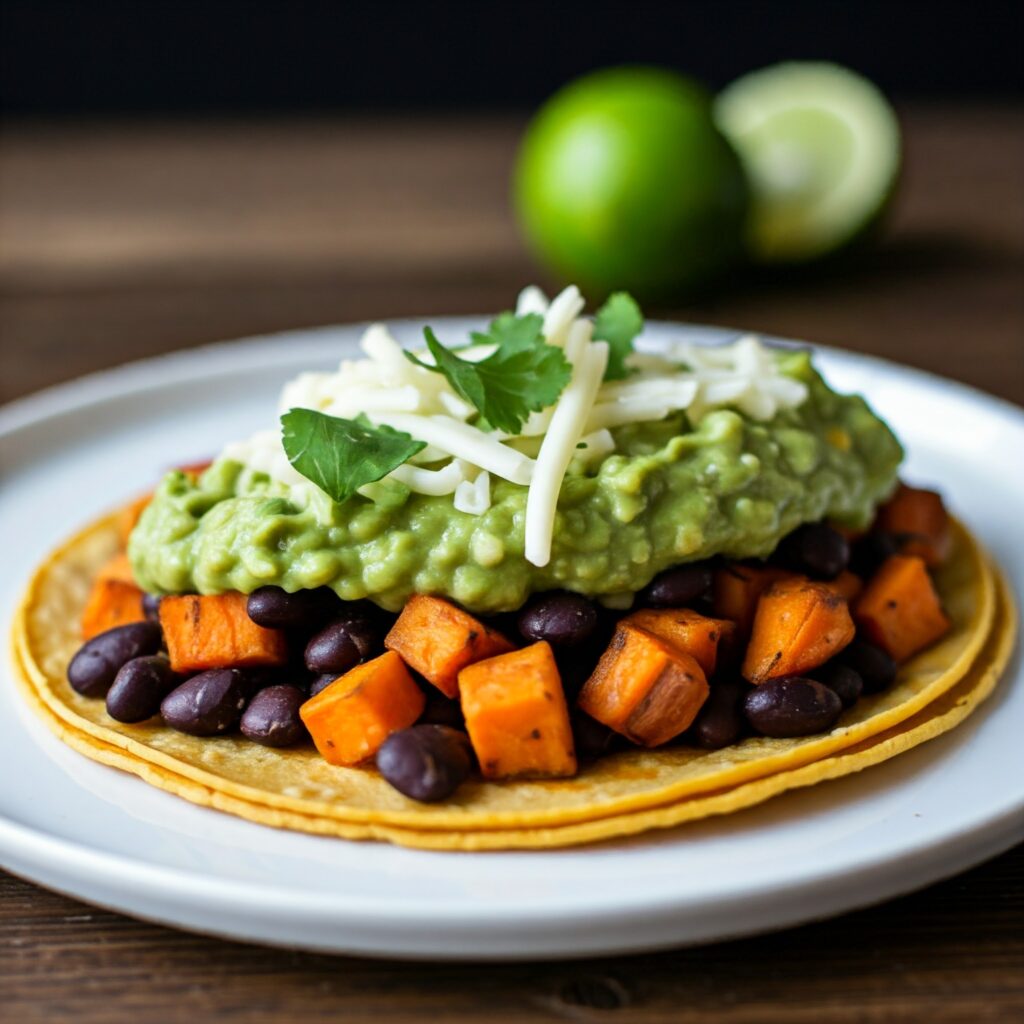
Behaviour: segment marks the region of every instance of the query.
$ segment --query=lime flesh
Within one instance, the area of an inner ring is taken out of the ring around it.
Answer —
[[[829,63],[789,62],[748,74],[727,87],[715,101],[715,119],[740,155],[751,186],[752,202],[746,240],[752,258],[765,263],[805,262],[830,254],[854,241],[875,222],[893,192],[900,166],[900,130],[893,109],[875,86],[854,72]]]

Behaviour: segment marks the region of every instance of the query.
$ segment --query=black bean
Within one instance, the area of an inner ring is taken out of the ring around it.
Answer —
[[[270,585],[258,588],[249,595],[247,602],[247,611],[250,619],[259,625],[268,628],[282,628],[305,627],[314,628],[336,613],[341,605],[341,601],[333,591],[326,587],[289,593],[280,587]]]
[[[335,624],[344,626],[350,639],[357,649],[361,660],[366,660],[383,652],[383,640],[385,633],[381,629],[376,621],[360,613],[354,613],[339,618]]]
[[[853,667],[834,659],[813,671],[813,678],[832,689],[839,697],[845,709],[854,705],[863,693],[864,685],[862,677]]]
[[[159,609],[162,598],[158,595],[146,593],[142,599],[142,606],[144,614],[147,620],[155,621],[159,621]]]
[[[554,591],[534,596],[520,612],[517,619],[517,628],[521,635],[529,641],[547,641],[554,648],[577,648],[584,644],[594,635],[599,623],[599,611],[592,602],[581,595],[564,591]]]
[[[899,552],[902,545],[901,539],[894,534],[880,531],[872,531],[859,539],[851,546],[850,569],[859,576],[866,579],[874,574],[886,559]]]
[[[298,675],[302,675],[302,667],[252,666],[238,669],[234,669],[244,698],[248,701],[265,688],[276,685],[289,683]]]
[[[335,622],[316,633],[309,641],[305,649],[304,656],[305,664],[309,671],[318,674],[333,673],[337,676],[345,672],[359,662],[363,655],[350,630],[351,624],[346,622]]]
[[[241,718],[240,731],[250,740],[269,747],[283,747],[293,745],[305,737],[306,731],[298,710],[307,698],[301,689],[292,685],[274,685],[260,691],[247,706]]]
[[[185,681],[164,698],[160,710],[166,723],[179,731],[196,736],[215,736],[230,730],[239,720],[245,701],[238,673],[230,669],[215,669],[200,673]]]
[[[709,694],[687,736],[696,745],[709,750],[719,749],[735,743],[743,733],[745,724],[741,709],[741,702],[749,687],[737,680],[728,679],[712,683]]]
[[[656,576],[637,596],[637,603],[642,607],[673,608],[686,606],[705,598],[710,592],[713,574],[711,562],[704,561],[681,565],[663,572]]]
[[[813,523],[803,525],[785,537],[779,546],[779,557],[790,567],[815,579],[832,580],[848,567],[850,556],[850,545],[844,536],[824,523]]]
[[[600,655],[592,655],[589,646],[580,652],[562,652],[556,658],[556,663],[565,696],[568,703],[573,704],[587,680],[593,673]]]
[[[465,722],[460,702],[446,697],[434,687],[428,684],[429,688],[434,693],[428,693],[425,708],[417,724],[433,724],[446,726],[457,729],[464,730]]]
[[[327,673],[316,676],[309,685],[309,697],[315,696],[338,679],[338,675],[334,673]]]
[[[775,738],[799,737],[825,731],[832,726],[841,713],[843,705],[838,695],[831,689],[816,681],[800,677],[783,677],[755,686],[745,697],[743,703],[744,714],[752,727],[762,735]]]
[[[578,709],[572,717],[572,728],[576,755],[581,762],[594,761],[625,746],[627,742],[623,736]]]
[[[168,659],[162,655],[148,655],[132,659],[119,670],[106,696],[106,709],[111,718],[123,723],[135,723],[145,721],[158,713],[164,697],[182,682],[182,678],[172,671]]]
[[[376,755],[376,764],[383,777],[395,788],[406,796],[422,802],[437,802],[450,796],[467,777],[472,769],[472,756],[468,737],[462,732],[442,725],[421,724],[394,733],[386,739]]]
[[[162,633],[158,622],[142,621],[114,628],[98,635],[86,642],[72,658],[67,670],[68,681],[75,691],[87,697],[100,697],[105,695],[121,667],[134,658],[157,653],[162,643]]]
[[[894,660],[882,649],[860,638],[856,638],[837,656],[839,661],[855,670],[862,678],[864,693],[874,693],[882,690],[891,685],[897,675],[897,666]]]

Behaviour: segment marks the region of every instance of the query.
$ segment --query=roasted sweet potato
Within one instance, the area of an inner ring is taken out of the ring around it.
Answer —
[[[126,553],[120,551],[101,567],[96,577],[96,581],[105,580],[116,580],[127,583],[136,584],[130,561]]]
[[[854,573],[848,570],[844,570],[834,580],[823,582],[827,587],[850,604],[859,595],[863,588],[863,580]]]
[[[144,510],[153,498],[152,492],[147,492],[120,509],[117,516],[117,526],[121,547],[127,546],[129,538]]]
[[[742,675],[755,685],[779,677],[804,673],[826,662],[854,639],[855,629],[846,601],[828,585],[800,578],[775,582],[759,599],[751,636],[742,667]]]
[[[207,459],[175,467],[182,473],[194,480],[204,473],[212,464],[212,460]]]
[[[81,621],[81,634],[84,641],[110,629],[146,619],[142,604],[143,592],[134,582],[113,576],[105,576],[101,574],[95,582],[83,611]]]
[[[393,652],[386,652],[375,659],[358,665],[300,706],[300,715],[321,755],[332,765],[354,765],[374,755],[388,736],[415,723],[425,707],[425,696],[398,655]]]
[[[446,600],[434,596],[414,595],[409,599],[385,640],[385,646],[401,655],[406,664],[418,672],[450,698],[458,696],[458,679],[460,671],[468,665],[512,650],[513,646],[504,636],[486,626],[469,614]]]
[[[879,509],[876,521],[876,529],[896,535],[900,538],[900,550],[903,555],[922,557],[928,566],[937,566],[947,558],[952,544],[952,536],[950,520],[940,495],[932,490],[912,488],[902,484],[892,498]]]
[[[152,491],[139,496],[119,511],[117,518],[118,533],[122,548],[127,546],[128,540],[142,513],[151,501],[153,496]],[[212,464],[209,460],[175,467],[180,471],[194,480]]]
[[[284,664],[287,658],[286,640],[283,631],[260,627],[250,619],[246,611],[247,597],[242,593],[230,592],[219,595],[185,595],[164,597],[160,603],[160,621],[173,670],[180,673],[197,672],[205,669],[278,665]]]
[[[734,622],[739,632],[744,635],[749,633],[752,626],[758,601],[762,593],[774,583],[795,576],[792,572],[776,566],[752,566],[739,563],[732,563],[715,572],[713,584],[713,609],[716,617]]]
[[[649,747],[661,745],[685,730],[693,721],[708,696],[709,689],[704,672],[696,659],[660,637],[627,622],[621,622],[592,675],[583,686],[578,699],[578,706],[592,717],[637,743]]]
[[[736,624],[727,620],[710,618],[690,609],[643,609],[628,616],[623,621],[649,632],[667,641],[680,650],[690,655],[698,662],[707,678],[715,672],[719,642],[729,638],[736,632]]]
[[[459,692],[467,729],[483,775],[488,778],[509,778],[527,776],[572,776],[578,770],[572,732],[562,685],[551,648],[547,642],[541,641],[523,649],[511,651],[467,666],[459,674]]]
[[[943,610],[923,558],[915,556],[896,555],[889,557],[869,581],[854,607],[854,619],[870,641],[883,649],[897,662],[901,662],[938,640],[949,630],[951,623]]]

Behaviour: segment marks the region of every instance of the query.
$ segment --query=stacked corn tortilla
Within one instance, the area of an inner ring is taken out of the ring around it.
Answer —
[[[944,639],[905,664],[889,690],[862,698],[829,733],[793,739],[750,738],[716,752],[687,747],[624,751],[583,767],[576,778],[509,782],[470,781],[446,802],[429,806],[406,799],[371,769],[334,767],[323,761],[312,747],[265,748],[237,736],[198,738],[176,732],[158,721],[128,726],[108,718],[103,702],[80,696],[66,682],[66,666],[80,643],[78,625],[93,577],[118,547],[114,516],[98,522],[56,551],[33,577],[14,625],[14,661],[26,699],[62,740],[88,757],[133,773],[152,784],[197,803],[267,825],[344,838],[384,840],[415,847],[458,850],[535,849],[573,845],[629,835],[739,810],[788,790],[843,776],[883,761],[957,726],[991,693],[1014,647],[1017,617],[1009,589],[966,530],[956,525],[954,553],[937,574],[936,584],[954,626]]]

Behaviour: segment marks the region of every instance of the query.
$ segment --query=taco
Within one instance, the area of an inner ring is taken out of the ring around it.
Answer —
[[[861,397],[837,394],[820,378],[806,350],[772,348],[749,336],[723,347],[655,350],[634,343],[643,321],[629,296],[615,295],[589,320],[575,288],[549,302],[529,288],[516,307],[460,347],[442,344],[428,327],[424,352],[404,353],[382,326],[369,328],[361,361],[345,361],[334,374],[304,374],[283,389],[280,427],[228,446],[212,464],[171,471],[152,493],[66,542],[34,575],[15,624],[15,654],[26,698],[70,746],[198,803],[279,827],[447,849],[531,848],[592,841],[737,810],[782,791],[860,770],[953,727],[988,694],[1011,648],[1016,624],[1010,596],[968,531],[948,515],[938,494],[899,483],[902,448]]]

